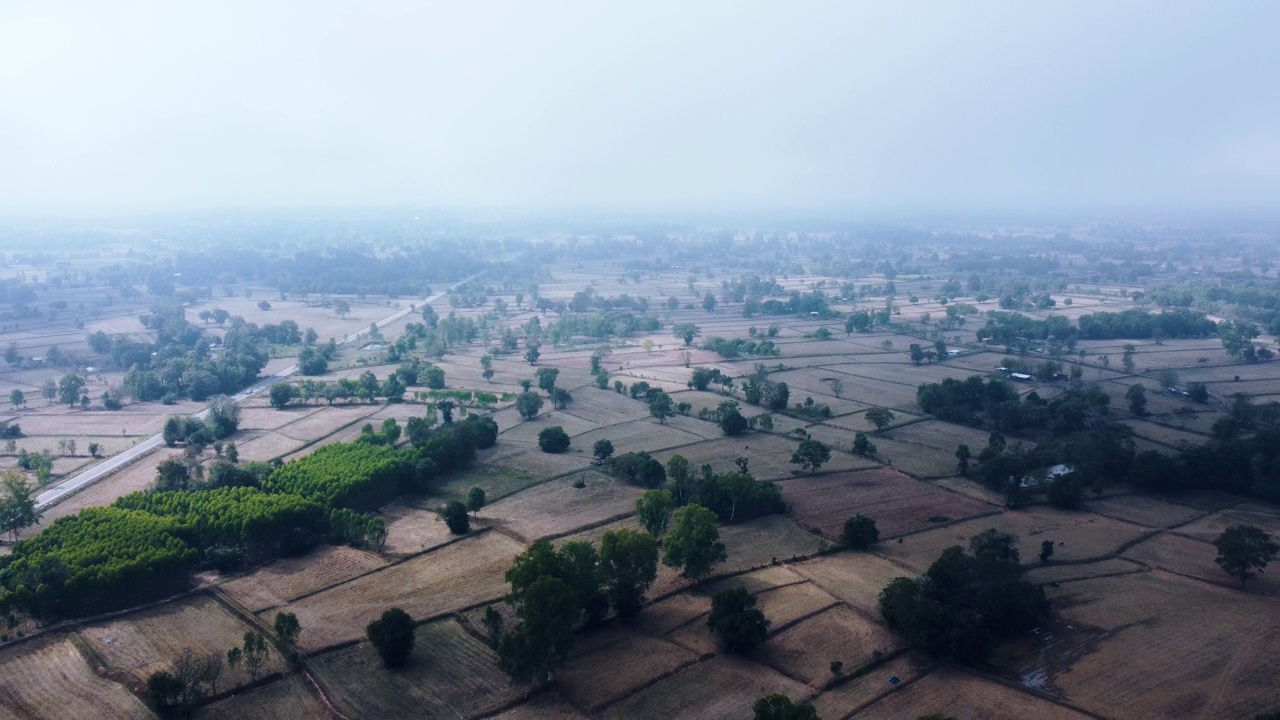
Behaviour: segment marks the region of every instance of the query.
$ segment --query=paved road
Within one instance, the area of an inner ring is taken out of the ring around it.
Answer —
[[[60,501],[69,495],[138,460],[165,444],[161,435],[154,435],[123,452],[37,495],[36,506],[42,510]],[[258,382],[233,396],[232,400],[238,403],[257,393],[267,390],[274,384],[289,377],[297,372],[298,365],[294,364]],[[413,307],[406,307],[376,323],[380,329],[414,312]],[[455,287],[478,277],[478,273],[424,299],[423,304],[428,304],[442,297]],[[343,344],[352,344],[368,334],[368,328],[347,336]],[[208,414],[207,410],[195,414],[196,418],[202,419]]]

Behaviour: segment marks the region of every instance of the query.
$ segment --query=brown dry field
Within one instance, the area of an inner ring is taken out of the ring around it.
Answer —
[[[1121,558],[1115,558],[1079,564],[1054,564],[1051,559],[1049,563],[1034,565],[1026,571],[1026,578],[1034,584],[1057,583],[1099,577],[1105,577],[1146,571],[1145,565]]]
[[[833,541],[840,537],[845,520],[857,514],[863,514],[875,520],[882,537],[892,537],[932,526],[929,517],[946,517],[949,521],[994,512],[997,508],[911,478],[891,468],[878,469],[792,479],[781,483],[783,498],[802,527],[819,529],[824,536]]]
[[[1053,703],[1026,691],[1016,690],[976,676],[962,670],[940,669],[887,695],[855,715],[858,720],[898,720],[921,717],[937,713],[960,720],[1085,720],[1088,715]]]
[[[598,716],[605,720],[648,720],[652,718],[699,718],[705,720],[740,720],[751,715],[751,705],[760,697],[777,692],[793,697],[802,697],[806,691],[804,686],[783,676],[764,666],[745,660],[721,656],[689,667],[638,692],[602,711]]]
[[[523,551],[523,546],[497,532],[484,532],[431,552],[362,576],[284,606],[281,611],[297,613],[302,629],[299,646],[312,651],[364,637],[365,626],[389,607],[400,607],[416,619],[423,620],[499,598],[509,590],[503,576],[516,554]]]
[[[239,644],[244,634],[252,629],[209,596],[202,595],[123,616],[111,621],[85,627],[78,632],[113,670],[126,673],[139,682],[144,682],[153,672],[169,668],[174,660],[186,653],[225,655],[228,649]],[[247,672],[228,668],[219,684],[228,688],[250,681]],[[262,671],[264,675],[285,669],[285,660],[272,649]]]
[[[575,474],[574,479],[564,478],[547,482],[488,506],[480,511],[479,516],[485,522],[510,532],[527,542],[547,537],[563,535],[579,528],[635,513],[635,501],[643,494],[643,490],[620,480],[592,471],[581,475]],[[585,479],[585,488],[575,488],[572,484],[578,479]]]
[[[836,606],[786,629],[770,638],[758,651],[763,661],[786,675],[803,681],[814,687],[822,687],[832,676],[829,667],[832,661],[842,661],[851,671],[872,660],[876,651],[887,654],[901,645],[901,641],[882,624],[872,621],[845,606]]]
[[[1048,671],[1047,684],[1069,701],[1106,717],[1143,718],[1196,717],[1247,717],[1261,709],[1280,705],[1280,687],[1275,684],[1280,662],[1273,650],[1280,639],[1280,624],[1258,620],[1276,617],[1280,609],[1276,598],[1258,596],[1157,571],[1068,583],[1047,592],[1065,621],[1082,632],[1019,663],[1018,672]]]
[[[818,695],[812,702],[820,718],[845,718],[855,711],[894,691],[888,681],[889,677],[897,677],[904,682],[909,682],[918,677],[926,660],[909,655],[901,655],[885,662],[867,674],[842,681]],[[846,677],[852,669],[847,663],[843,672]]]
[[[625,697],[659,676],[671,673],[680,667],[696,660],[697,656],[676,644],[634,632],[625,632],[621,638],[604,648],[576,655],[557,676],[560,691],[578,707],[591,714],[600,707]]]
[[[243,693],[239,693],[202,707],[196,716],[202,720],[279,720],[283,718],[327,718],[332,717],[307,682],[301,676],[294,674]]]
[[[691,445],[674,450],[667,450],[654,453],[655,457],[665,465],[673,455],[681,455],[688,460],[692,468],[699,469],[703,463],[710,463],[718,473],[734,469],[734,459],[738,457],[748,457],[750,471],[758,480],[772,480],[787,479],[800,472],[799,466],[790,463],[791,456],[798,446],[798,441],[766,433],[750,433],[734,437],[725,437]],[[823,466],[823,470],[836,470],[862,468],[875,465],[872,461],[834,451],[828,464]]]
[[[784,562],[795,556],[804,556],[818,551],[823,545],[822,539],[803,529],[783,515],[772,515],[745,522],[720,527],[720,537],[726,548],[728,558],[724,564],[715,568],[716,574],[755,568],[777,561]]]
[[[996,515],[977,518],[928,532],[907,536],[902,542],[882,544],[879,549],[885,556],[921,573],[948,547],[956,544],[967,549],[972,537],[991,528],[1017,536],[1024,563],[1033,561],[1042,540],[1053,540],[1056,544],[1054,559],[1059,561],[1101,558],[1117,551],[1124,545],[1142,537],[1151,531],[1136,525],[1083,512],[1074,512],[1035,506],[1016,510],[1006,510]]]
[[[827,555],[789,566],[791,570],[814,583],[818,587],[867,616],[879,617],[878,600],[880,592],[895,578],[916,574],[875,554],[859,552],[842,552],[835,554]]]
[[[457,538],[435,512],[403,504],[394,504],[381,510],[380,515],[386,523],[387,535],[383,551],[386,555],[403,556],[419,553],[451,542]],[[473,520],[472,528],[478,526]]]
[[[1280,510],[1268,506],[1247,503],[1207,515],[1178,528],[1177,532],[1207,542],[1211,542],[1230,526],[1240,524],[1252,525],[1274,534],[1280,533]]]
[[[1122,520],[1156,528],[1168,528],[1181,525],[1206,514],[1207,511],[1160,497],[1145,495],[1121,495],[1088,501],[1084,506],[1088,511]]]
[[[1145,541],[1127,550],[1122,557],[1150,567],[1192,577],[1196,579],[1233,588],[1240,588],[1239,581],[1225,572],[1216,564],[1217,550],[1211,543],[1173,533],[1164,533],[1159,536]],[[1273,573],[1269,574],[1264,571],[1246,582],[1247,591],[1272,596],[1280,594],[1280,578]]]
[[[473,717],[494,710],[520,696],[520,689],[511,686],[506,676],[497,668],[496,655],[487,645],[469,634],[453,619],[422,624],[416,631],[415,649],[407,666],[392,672],[386,670],[371,644],[366,641],[310,658],[318,680],[338,710],[349,717],[368,718],[418,718]]]
[[[298,558],[286,558],[275,561],[253,572],[222,583],[219,589],[240,605],[253,613],[283,605],[292,600],[346,581],[385,566],[388,561],[376,554],[343,546],[324,546]]]
[[[723,435],[717,425],[687,418],[669,418],[665,424],[659,424],[656,420],[648,419],[626,422],[589,431],[573,438],[574,445],[590,453],[596,441],[607,438],[613,445],[615,455],[643,451],[653,452],[665,449],[673,449],[703,441],[714,430],[716,436]],[[697,434],[683,428],[702,430],[704,434]]]
[[[123,686],[97,676],[70,639],[52,638],[34,640],[4,651],[0,656],[0,719],[19,720],[108,717],[148,719],[154,717],[150,710]]]
[[[585,720],[585,716],[580,713],[575,707],[556,691],[552,690],[536,694],[528,700],[515,707],[495,715],[489,716],[494,720]]]

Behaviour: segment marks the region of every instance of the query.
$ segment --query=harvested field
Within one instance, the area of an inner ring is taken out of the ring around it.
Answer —
[[[478,463],[436,479],[429,493],[423,496],[411,496],[409,502],[432,509],[441,504],[438,500],[464,499],[471,486],[479,486],[485,490],[487,501],[492,502],[518,492],[541,482],[543,478],[522,468],[500,461],[483,464]]]
[[[242,438],[237,443],[237,450],[242,461],[268,461],[278,457],[282,458],[302,448],[306,442],[289,437],[277,432],[261,432],[251,439],[246,440]]]
[[[281,414],[291,418],[291,421],[278,429],[285,435],[301,440],[313,440],[325,438],[346,426],[362,420],[378,410],[378,406],[365,404],[340,404],[321,408],[317,411],[295,416],[290,414],[299,411],[291,409]],[[281,413],[273,409],[272,412]]]
[[[386,524],[387,536],[383,552],[392,555],[410,555],[443,545],[456,539],[436,512],[401,504],[394,504],[383,509],[380,513]]]
[[[400,607],[416,619],[423,620],[502,597],[508,589],[503,576],[515,556],[525,548],[499,533],[484,532],[445,547],[369,574],[294,602],[280,610],[297,613],[302,629],[299,646],[311,651],[362,638],[367,624],[389,607]]]
[[[268,405],[253,405],[251,401],[247,400],[239,404],[241,408],[238,426],[239,431],[256,430],[276,430],[293,423],[300,422],[317,413],[326,412],[330,409],[323,405],[292,405],[281,411]]]
[[[710,597],[701,593],[679,593],[651,605],[646,606],[635,622],[636,629],[656,636],[664,636],[679,627],[709,613],[710,609]]]
[[[1180,525],[1200,516],[1205,515],[1207,511],[1172,502],[1160,497],[1145,495],[1124,495],[1087,501],[1084,509],[1106,516],[1155,528],[1167,528]]]
[[[387,671],[370,643],[363,642],[311,658],[319,680],[339,712],[353,718],[470,717],[494,710],[519,696],[520,692],[497,667],[497,658],[489,647],[463,630],[456,621],[450,619],[423,624],[417,628],[415,650],[407,666],[392,672]]]
[[[1240,588],[1240,582],[1216,564],[1217,550],[1211,543],[1173,533],[1166,533],[1145,541],[1127,550],[1122,557],[1152,567],[1235,589]],[[1260,592],[1267,595],[1274,595],[1280,592],[1280,578],[1265,571],[1247,582],[1246,587],[1250,592]]]
[[[980,515],[996,510],[992,506],[911,478],[890,468],[861,471],[792,479],[781,484],[782,493],[798,523],[807,528],[816,528],[832,541],[838,539],[848,518],[860,513],[875,520],[882,537],[892,537],[935,525],[928,518],[947,518],[941,522]]]
[[[757,606],[771,622],[771,631],[776,632],[785,625],[835,605],[838,601],[810,583],[802,582],[754,593],[757,600]],[[718,643],[708,628],[705,616],[677,628],[668,638],[698,654],[719,651]],[[732,587],[736,584],[732,578],[719,585],[721,589]]]
[[[651,419],[633,421],[596,429],[575,438],[572,442],[589,453],[595,442],[602,439],[606,439],[613,443],[616,456],[629,452],[652,451],[686,445],[704,440],[704,436],[678,428],[672,418],[665,425]],[[715,430],[716,435],[722,435],[719,427],[712,424],[694,420],[688,420],[683,425],[697,423]]]
[[[972,537],[991,528],[1017,536],[1023,560],[1029,562],[1033,559],[1041,542],[1049,539],[1057,543],[1054,558],[1059,561],[1101,558],[1146,535],[1150,530],[1131,524],[1087,513],[1063,511],[1044,507],[1031,507],[966,521],[958,524],[908,536],[900,543],[884,543],[879,548],[882,554],[918,572],[923,572],[948,546],[957,545],[967,548]]]
[[[576,656],[558,675],[558,683],[563,693],[579,707],[592,712],[604,705],[624,697],[654,678],[671,672],[680,666],[694,661],[697,656],[675,644],[630,631],[623,639],[602,649]]]
[[[1030,567],[1026,573],[1026,579],[1034,584],[1056,583],[1145,571],[1141,564],[1121,558],[1112,558],[1089,563],[1064,565],[1051,563]],[[1146,540],[1143,544],[1152,542],[1152,540]]]
[[[1208,440],[1206,436],[1139,419],[1131,419],[1126,422],[1132,427],[1138,436],[1178,449],[1190,446],[1206,444]]]
[[[148,719],[155,717],[150,710],[122,685],[103,679],[93,672],[70,639],[61,638],[31,641],[0,654],[0,718],[18,720],[108,717]]]
[[[789,567],[797,573],[811,580],[814,584],[853,607],[872,617],[879,617],[878,595],[893,579],[913,574],[903,568],[874,554],[858,552],[845,552],[812,559]]]
[[[930,479],[930,484],[942,489],[948,490],[995,507],[1002,507],[1006,501],[1006,497],[1004,493],[999,492],[988,489],[975,479],[965,476],[953,476],[944,478]]]
[[[846,437],[851,438],[854,432],[863,432],[869,434],[876,432],[876,427],[867,420],[865,411],[847,415],[843,415],[824,420],[822,424],[840,428],[847,431]],[[921,418],[922,415],[908,413],[900,411],[894,411],[894,424],[897,424]]]
[[[249,574],[222,583],[219,589],[242,607],[254,612],[283,605],[294,599],[338,584],[386,565],[388,560],[374,553],[343,546],[325,545],[312,551],[303,557],[279,559]]]
[[[585,720],[585,716],[581,715],[576,708],[555,691],[539,693],[520,705],[496,715],[492,716],[492,720]]]
[[[598,424],[572,414],[572,405],[570,410],[553,410],[540,414],[536,420],[523,422],[509,429],[502,431],[501,439],[518,441],[528,443],[536,447],[539,433],[546,428],[554,426],[560,426],[573,438],[599,428]],[[549,408],[551,404],[545,403],[544,408]]]
[[[484,508],[478,515],[486,522],[502,527],[529,542],[546,537],[564,535],[579,528],[634,513],[636,501],[644,491],[621,480],[591,471],[573,475],[574,479],[564,478],[544,483]],[[572,485],[579,479],[585,480],[585,487],[576,488]]]
[[[574,445],[564,453],[547,453],[537,449],[528,450],[495,462],[495,464],[516,469],[544,479],[587,468],[592,460],[591,448]],[[541,427],[550,427],[548,423]],[[499,443],[505,441],[505,436]]]
[[[759,655],[763,661],[789,677],[800,679],[815,687],[822,687],[832,675],[829,668],[831,661],[841,661],[851,671],[872,660],[876,651],[886,654],[900,646],[900,640],[881,624],[873,622],[846,606],[836,606],[813,617],[804,620],[772,637],[762,646]]]
[[[724,564],[716,567],[713,572],[718,573],[750,569],[766,565],[776,560],[782,562],[796,556],[808,555],[818,551],[823,543],[822,539],[803,529],[783,515],[771,515],[746,522],[720,527],[720,537],[726,548],[728,557]]]
[[[698,718],[702,720],[740,720],[751,715],[751,708],[756,699],[775,692],[792,697],[802,697],[806,692],[805,687],[763,666],[744,660],[728,657],[719,657],[693,665],[611,706],[598,715],[605,720],[648,720],[652,718]]]
[[[936,713],[957,718],[991,720],[1025,720],[1029,718],[1040,720],[1086,720],[1089,716],[1056,704],[1026,691],[1021,691],[972,675],[965,671],[948,669],[935,671],[874,703],[856,715],[859,720],[897,720],[920,717]]]
[[[214,720],[279,720],[283,718],[328,718],[330,714],[300,674],[290,674],[279,680],[204,706],[199,711],[197,718]]]
[[[155,671],[169,668],[174,660],[186,653],[225,655],[226,651],[239,643],[245,633],[252,629],[207,595],[200,595],[120,617],[114,620],[85,627],[79,633],[111,669],[128,674],[142,683]],[[283,670],[286,662],[272,650],[262,669],[263,675]],[[222,679],[227,688],[250,681],[245,671],[228,671]]]
[[[758,480],[775,480],[789,478],[800,472],[799,466],[790,464],[791,455],[798,445],[798,441],[763,433],[751,433],[736,437],[725,437],[654,454],[664,464],[674,455],[679,454],[689,460],[691,467],[696,469],[709,462],[718,473],[733,469],[733,459],[740,456],[749,458],[751,472]],[[831,460],[823,469],[840,470],[867,466],[868,461],[838,452],[832,454]]]
[[[1246,504],[1210,514],[1178,528],[1177,533],[1196,538],[1210,543],[1230,526],[1240,524],[1255,526],[1273,534],[1280,534],[1280,512],[1266,506],[1254,504]]]
[[[822,693],[811,701],[821,718],[844,718],[853,711],[895,691],[887,681],[889,677],[897,677],[904,682],[910,682],[921,674],[919,666],[927,662],[924,658],[915,658],[909,655],[903,655],[877,666],[873,672],[846,681]],[[853,669],[847,662],[843,673],[847,674]]]
[[[1277,617],[1280,607],[1275,597],[1261,597],[1156,571],[1069,583],[1047,593],[1065,620],[1075,626],[1096,629],[1081,641],[1060,644],[1022,672],[1048,671],[1048,684],[1074,703],[1104,716],[1131,718],[1210,717],[1248,717],[1259,709],[1280,705],[1280,689],[1274,682],[1280,674],[1280,659],[1273,650],[1280,639],[1280,625],[1258,620]]]

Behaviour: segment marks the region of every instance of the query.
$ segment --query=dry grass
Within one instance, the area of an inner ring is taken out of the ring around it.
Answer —
[[[799,698],[806,692],[805,687],[766,667],[747,661],[729,657],[719,657],[689,667],[609,707],[597,716],[605,720],[648,720],[652,718],[698,718],[702,720],[740,720],[751,715],[751,707],[756,699],[775,692]]]
[[[1125,544],[1141,537],[1150,531],[1139,526],[1087,513],[1063,511],[1044,507],[1032,507],[1016,511],[1008,511],[909,536],[901,542],[885,543],[879,548],[882,554],[918,572],[923,572],[948,546],[957,545],[967,548],[972,537],[991,528],[1016,535],[1024,562],[1033,560],[1043,539],[1056,542],[1054,559],[1059,561],[1099,558],[1116,551]]]
[[[1248,504],[1212,513],[1179,528],[1176,532],[1206,541],[1211,542],[1230,526],[1242,524],[1258,527],[1274,535],[1280,534],[1280,512],[1271,507],[1254,504]]]
[[[900,645],[898,638],[882,625],[874,622],[845,606],[837,606],[805,620],[771,637],[759,651],[762,661],[790,677],[802,680],[811,685],[820,687],[831,678],[830,665],[831,661],[839,661],[852,670],[872,660],[876,652],[887,653]]]
[[[302,557],[281,559],[251,573],[223,583],[220,589],[238,604],[253,612],[283,605],[294,599],[346,581],[386,565],[388,560],[376,554],[343,546],[323,546]]]
[[[936,671],[886,696],[857,714],[858,720],[897,720],[920,717],[936,713],[961,720],[1025,720],[1032,717],[1038,720],[1085,720],[1089,716],[1053,703],[1027,692],[1017,690],[972,675],[964,671],[947,669]]]
[[[237,436],[237,449],[241,461],[268,461],[278,457],[282,458],[297,451],[306,443],[278,432],[254,432],[254,437],[248,439],[242,436]]]
[[[1105,716],[1133,718],[1206,717],[1246,717],[1280,702],[1280,690],[1274,680],[1280,673],[1280,659],[1273,650],[1280,641],[1280,625],[1262,619],[1276,617],[1280,607],[1276,597],[1263,597],[1158,572],[1071,582],[1049,592],[1050,598],[1067,623],[1095,630],[1080,643],[1062,643],[1035,660],[1030,670],[1047,670],[1049,683],[1074,703]]]
[[[719,529],[721,539],[727,549],[727,561],[714,569],[718,573],[756,568],[777,561],[785,561],[793,557],[808,555],[818,551],[823,543],[822,539],[801,528],[784,515],[771,515],[747,522],[724,526]]]
[[[686,458],[695,470],[705,463],[710,463],[718,473],[734,469],[733,460],[738,457],[748,457],[750,471],[758,480],[774,480],[790,478],[801,472],[798,465],[790,464],[791,456],[798,446],[799,440],[786,438],[771,434],[755,432],[733,437],[724,437],[672,450],[653,453],[664,464],[674,455],[680,455]],[[823,470],[842,470],[868,466],[874,463],[842,453],[836,452]]]
[[[7,651],[0,658],[0,718],[17,720],[108,717],[148,719],[154,716],[138,699],[122,686],[95,675],[71,641],[62,639],[33,641]]]
[[[502,597],[508,589],[503,576],[515,556],[525,548],[496,532],[486,532],[296,601],[280,610],[297,613],[302,628],[300,646],[311,651],[362,638],[367,624],[389,607],[400,607],[416,619],[422,620]]]
[[[384,552],[390,555],[410,555],[443,545],[458,537],[452,534],[436,512],[402,504],[394,504],[383,509],[380,513],[386,523],[387,535]]]
[[[1027,570],[1025,577],[1030,582],[1041,585],[1049,583],[1056,583],[1145,571],[1144,566],[1118,557],[1089,563],[1068,565],[1049,563],[1035,566]],[[1147,540],[1145,544],[1153,541]]]
[[[282,718],[329,718],[330,714],[301,675],[293,674],[258,688],[229,697],[201,708],[197,717],[212,720],[278,720]]]
[[[844,718],[857,709],[867,705],[879,698],[893,692],[893,688],[888,682],[888,678],[896,677],[907,683],[920,675],[920,666],[927,662],[924,658],[916,658],[909,656],[899,656],[876,667],[873,671],[859,677],[843,682],[821,693],[811,701],[821,718]],[[846,663],[845,674],[853,669]]]
[[[628,484],[624,481],[592,471],[542,484],[493,504],[480,511],[479,517],[486,522],[503,528],[530,542],[540,538],[567,534],[576,529],[622,515],[633,513],[636,501],[643,493],[642,489]],[[583,488],[572,487],[577,479],[586,480]]]
[[[1127,550],[1123,557],[1147,566],[1185,575],[1208,582],[1223,585],[1234,589],[1240,587],[1239,580],[1229,575],[1216,564],[1217,548],[1208,542],[1172,533],[1165,533],[1143,542]],[[1249,580],[1246,586],[1249,591],[1273,595],[1280,591],[1280,577],[1264,572]]]
[[[128,674],[143,683],[153,672],[169,668],[174,660],[186,653],[225,655],[228,649],[240,644],[244,634],[252,629],[208,596],[197,596],[128,615],[118,619],[84,628],[79,633],[112,669]],[[220,685],[228,688],[250,680],[245,670],[227,670]],[[263,675],[285,669],[285,661],[272,650],[262,670]]]
[[[560,672],[557,679],[563,693],[579,707],[591,712],[604,705],[624,697],[657,677],[697,658],[694,654],[672,643],[628,631],[620,640],[604,648],[577,656]]]
[[[585,720],[585,716],[578,712],[576,708],[555,691],[539,693],[520,705],[493,716],[491,720]]]
[[[496,656],[489,647],[466,632],[453,619],[423,624],[417,628],[414,653],[406,667],[392,671],[385,669],[371,644],[364,642],[314,657],[310,660],[331,701],[340,712],[352,718],[457,717],[474,717],[493,710],[517,697],[520,691],[510,685],[506,676],[498,669]]]
[[[1206,513],[1204,510],[1173,502],[1155,496],[1124,495],[1093,500],[1086,503],[1086,509],[1092,512],[1155,528],[1166,528],[1180,525]]]
[[[878,616],[878,595],[894,578],[913,574],[899,566],[873,554],[857,552],[845,552],[837,554],[824,556],[790,566],[795,572],[811,580],[817,586],[867,615]]]
[[[928,518],[945,518],[952,520],[984,514],[995,510],[992,506],[911,478],[892,469],[885,468],[790,480],[781,484],[783,496],[801,526],[817,529],[832,541],[840,538],[845,520],[857,514],[862,514],[874,519],[882,536],[891,537],[934,525]]]

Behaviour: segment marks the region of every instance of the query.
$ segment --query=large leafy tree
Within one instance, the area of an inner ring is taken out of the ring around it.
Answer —
[[[753,707],[753,720],[819,720],[816,710],[813,706],[807,703],[797,704],[786,696],[778,693],[774,693],[757,700]]]
[[[367,626],[367,636],[387,668],[401,667],[407,663],[415,644],[414,625],[411,616],[400,608],[392,608],[385,611],[379,619],[372,622]]]
[[[646,491],[636,502],[636,514],[645,530],[654,538],[659,538],[665,533],[676,505],[675,499],[671,492],[666,490],[655,489]]]
[[[1215,561],[1224,571],[1239,579],[1242,585],[1257,572],[1261,572],[1280,550],[1280,545],[1267,533],[1257,527],[1240,524],[1229,527],[1213,542],[1219,553]]]
[[[498,647],[499,667],[517,684],[527,684],[543,678],[548,682],[554,680],[554,671],[567,661],[571,648],[573,630],[581,614],[577,604],[577,594],[569,584],[557,577],[546,575],[538,578],[522,590],[516,613],[521,621],[517,627],[501,639]]]
[[[645,593],[655,579],[658,557],[657,543],[651,535],[631,530],[623,529],[604,533],[600,553],[600,563],[605,582],[606,593],[619,619],[626,621],[636,616],[642,608]]]
[[[757,606],[756,598],[741,585],[718,592],[713,598],[711,611],[708,620],[708,627],[728,652],[745,653],[753,649],[764,641],[771,623]]]
[[[5,494],[0,502],[0,531],[9,533],[11,539],[15,539],[20,531],[38,522],[42,514],[36,507],[35,499],[23,475],[19,472],[11,470],[0,472],[0,486]]]
[[[814,472],[830,459],[830,449],[820,441],[809,439],[801,442],[798,448],[793,454],[790,461],[793,464],[801,465],[802,469],[810,472]]]
[[[674,512],[671,531],[664,542],[663,564],[667,566],[681,569],[682,576],[697,581],[709,575],[714,564],[727,560],[726,548],[720,540],[716,525],[717,517],[715,513],[697,504],[689,504]]]

